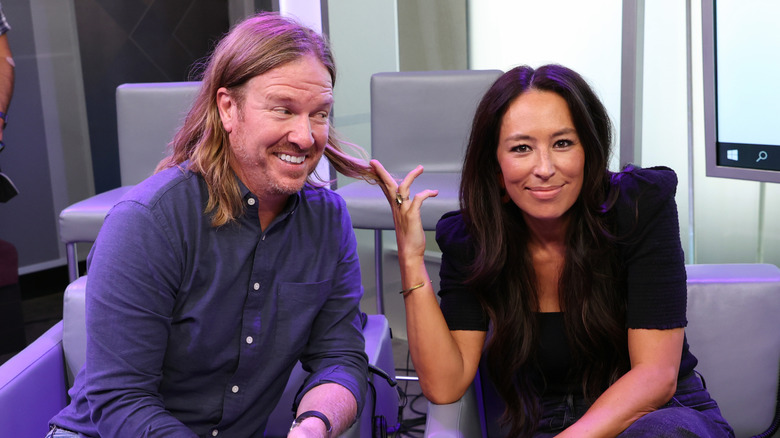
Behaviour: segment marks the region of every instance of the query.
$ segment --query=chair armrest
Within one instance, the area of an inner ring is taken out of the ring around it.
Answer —
[[[43,437],[48,430],[48,421],[67,404],[67,392],[62,345],[62,321],[60,321],[23,350],[0,366],[0,420],[3,436],[34,436]]]
[[[428,405],[425,433],[425,438],[466,438],[479,437],[483,436],[477,404],[475,389],[473,383],[460,400],[449,404],[436,404],[429,402]]]

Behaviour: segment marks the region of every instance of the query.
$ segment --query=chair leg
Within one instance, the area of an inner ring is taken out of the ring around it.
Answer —
[[[69,278],[69,282],[75,281],[79,276],[78,260],[76,246],[76,242],[70,242],[66,244],[66,254]]]
[[[382,237],[382,230],[376,229],[374,232],[375,254],[375,272],[376,300],[377,314],[384,315],[383,282],[383,275],[382,260],[383,256]]]

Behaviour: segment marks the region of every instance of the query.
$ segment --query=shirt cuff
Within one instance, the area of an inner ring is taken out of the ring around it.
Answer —
[[[296,396],[293,411],[297,412],[298,407],[302,399],[308,391],[315,387],[325,383],[335,383],[345,388],[351,392],[355,398],[357,405],[357,414],[356,419],[360,417],[364,404],[367,378],[366,374],[362,373],[355,369],[349,368],[342,366],[334,366],[313,373],[307,378]]]

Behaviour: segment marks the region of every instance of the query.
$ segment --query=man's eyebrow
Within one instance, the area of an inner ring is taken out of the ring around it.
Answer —
[[[272,92],[272,93],[267,94],[266,98],[270,101],[277,103],[289,103],[294,101],[293,97],[287,94],[280,93],[276,92]]]
[[[266,99],[271,102],[275,104],[291,104],[296,102],[295,98],[289,94],[276,92],[272,92],[266,95]],[[333,104],[334,100],[332,93],[328,93],[326,97],[322,101],[322,106],[329,106]]]

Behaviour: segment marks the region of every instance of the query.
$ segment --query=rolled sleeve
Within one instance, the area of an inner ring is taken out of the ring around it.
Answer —
[[[359,261],[355,236],[343,200],[339,197],[341,235],[338,261],[328,297],[314,321],[308,343],[300,360],[305,370],[311,373],[305,381],[295,400],[295,410],[305,394],[314,387],[324,383],[335,383],[344,387],[353,394],[357,403],[359,415],[363,408],[367,386],[368,359],[365,350],[361,313],[359,308],[362,291]]]
[[[440,307],[450,330],[488,331],[488,317],[476,295],[465,283],[474,255],[473,245],[462,216],[461,212],[451,212],[444,215],[437,224],[436,231],[436,240],[442,252],[440,272]]]

